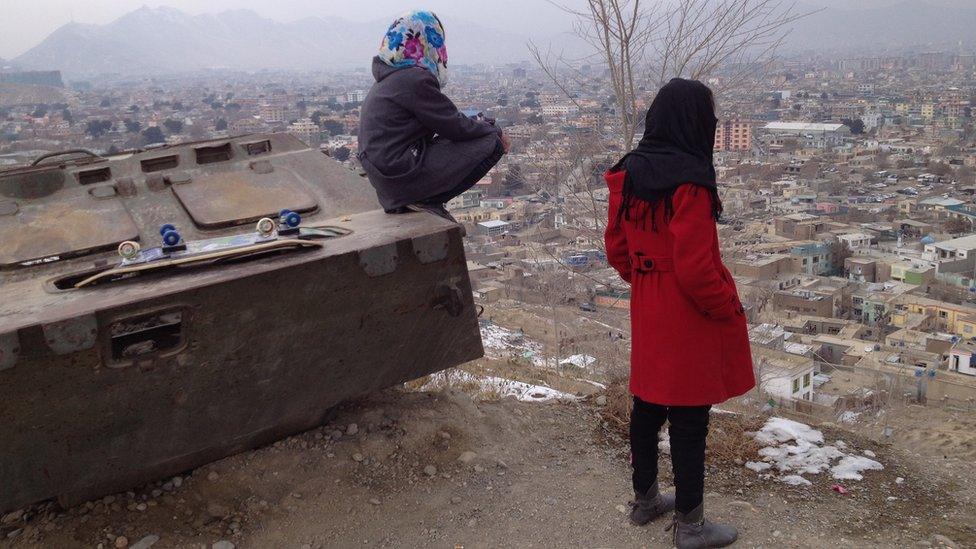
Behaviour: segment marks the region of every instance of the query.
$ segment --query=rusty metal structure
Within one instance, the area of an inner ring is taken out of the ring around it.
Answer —
[[[267,134],[188,144],[102,157],[83,152],[40,159],[35,165],[0,172],[0,476],[0,512],[53,497],[69,505],[180,472],[318,425],[339,402],[475,359],[483,354],[459,226],[427,213],[387,215],[378,209],[369,185],[357,174],[286,134]],[[329,230],[320,246],[241,255],[230,260],[147,271],[78,288],[77,283],[117,264],[119,243],[133,240],[144,247],[158,245],[160,224],[173,224],[188,242],[252,231],[255,221],[286,208],[301,213],[303,226]]]

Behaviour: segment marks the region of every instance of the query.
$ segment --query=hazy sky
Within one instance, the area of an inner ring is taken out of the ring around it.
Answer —
[[[570,18],[545,0],[233,0],[0,0],[0,57],[12,58],[32,47],[57,28],[72,20],[82,23],[106,23],[141,6],[170,6],[192,14],[220,12],[231,9],[250,9],[264,16],[281,21],[289,21],[310,16],[339,16],[354,20],[366,21],[393,17],[413,7],[433,9],[446,18],[455,18],[478,22],[486,26],[530,36],[550,35],[570,28]],[[826,5],[848,8],[882,6],[906,0],[800,0],[805,4],[822,6]],[[972,7],[976,0],[928,0],[929,3]],[[562,4],[581,6],[585,0],[558,0]]]

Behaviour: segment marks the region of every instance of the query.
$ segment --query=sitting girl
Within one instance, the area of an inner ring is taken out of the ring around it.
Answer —
[[[358,158],[377,193],[379,201],[387,213],[404,213],[410,206],[424,209],[453,220],[444,207],[445,203],[469,189],[486,174],[508,150],[509,140],[489,119],[465,117],[440,89],[447,79],[447,55],[443,25],[433,12],[413,11],[395,20],[385,35],[378,55],[372,59],[372,72],[375,80],[361,108]]]

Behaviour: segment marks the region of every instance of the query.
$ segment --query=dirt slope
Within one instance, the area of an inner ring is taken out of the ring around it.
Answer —
[[[145,537],[143,549],[158,536],[153,548],[206,547],[223,540],[239,547],[669,547],[671,539],[663,519],[643,529],[629,525],[622,510],[629,497],[627,452],[615,435],[605,430],[596,405],[573,403],[474,402],[466,394],[387,391],[340,410],[333,423],[265,448],[235,456],[172,479],[62,512],[51,504],[28,509],[24,516],[3,519],[0,547],[98,547],[135,546]],[[972,522],[973,482],[953,479],[954,466],[913,466],[896,452],[844,432],[846,443],[875,451],[887,469],[868,473],[864,481],[847,483],[851,495],[832,493],[829,478],[818,479],[810,488],[794,488],[765,479],[718,455],[712,456],[706,498],[709,516],[739,525],[742,536],[738,547],[837,547],[976,546],[976,532]],[[714,417],[717,434],[742,431],[739,418]],[[732,456],[725,441],[721,456]]]

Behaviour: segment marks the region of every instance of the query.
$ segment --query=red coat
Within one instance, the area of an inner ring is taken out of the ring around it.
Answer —
[[[649,222],[640,220],[649,207],[646,202],[638,201],[629,219],[617,219],[617,210],[622,200],[624,171],[604,174],[609,188],[609,217],[605,237],[608,261],[631,286],[632,345],[630,391],[641,400],[662,405],[689,406],[719,403],[745,393],[755,385],[746,321],[732,276],[721,261],[716,226],[712,216],[709,192],[692,184],[681,185],[674,193],[671,222],[665,219],[663,206],[655,209],[657,232],[653,231]]]

